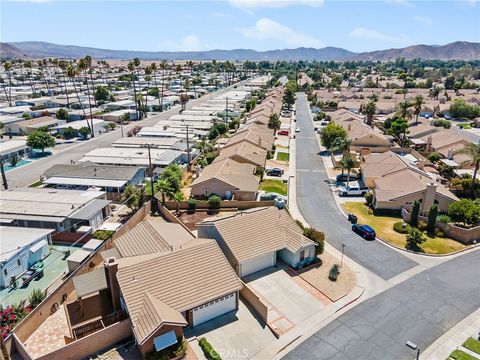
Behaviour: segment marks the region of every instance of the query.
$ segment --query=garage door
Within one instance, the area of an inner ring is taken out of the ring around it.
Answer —
[[[208,303],[193,309],[192,313],[193,319],[193,326],[195,326],[217,317],[231,311],[236,310],[236,293],[232,293],[221,298]]]
[[[240,278],[248,275],[275,265],[275,253],[267,253],[269,254],[262,255],[241,263],[240,272]]]

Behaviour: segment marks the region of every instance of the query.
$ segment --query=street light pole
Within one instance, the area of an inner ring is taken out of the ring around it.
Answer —
[[[226,97],[226,101],[225,116],[224,115],[225,124],[229,123],[228,122],[228,97]]]
[[[414,343],[410,341],[407,341],[405,345],[411,349],[416,350],[416,360],[419,360],[420,356],[420,348]]]
[[[346,245],[344,244],[342,244],[342,248],[341,261],[340,268],[342,268],[343,264],[344,249]]]
[[[149,144],[147,144],[148,153],[150,178],[151,194],[151,211],[152,213],[156,212],[156,201],[154,191],[153,173],[153,169],[151,159],[151,153],[150,149],[151,145]]]

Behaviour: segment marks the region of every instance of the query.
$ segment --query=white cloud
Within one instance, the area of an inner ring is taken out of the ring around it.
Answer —
[[[408,0],[385,0],[386,3],[400,5],[408,7],[414,7],[413,3],[412,3]]]
[[[165,51],[199,51],[208,50],[209,46],[201,41],[197,36],[193,35],[189,35],[184,37],[183,37],[178,41],[173,41],[169,40],[164,42],[160,44],[160,48]]]
[[[228,0],[231,5],[240,8],[248,9],[271,8],[281,8],[298,5],[303,5],[317,7],[323,6],[325,0]]]
[[[408,41],[407,37],[403,35],[396,36],[392,36],[381,32],[365,28],[366,27],[358,27],[354,29],[349,33],[350,37],[362,39],[387,41],[398,43],[407,43]]]
[[[478,1],[479,0],[465,0],[466,3],[468,3],[466,4],[470,6],[475,7]]]
[[[254,26],[240,29],[239,30],[245,37],[258,40],[277,40],[282,42],[291,47],[313,47],[318,48],[323,46],[323,43],[318,39],[301,32],[298,32],[286,26],[267,18],[263,18],[258,20]]]
[[[430,18],[423,16],[415,15],[414,18],[415,21],[423,23],[427,25],[432,25],[432,20]]]

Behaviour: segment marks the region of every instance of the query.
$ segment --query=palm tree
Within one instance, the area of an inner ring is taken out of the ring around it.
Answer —
[[[148,107],[148,92],[150,84],[151,76],[151,75],[153,71],[151,66],[149,65],[147,65],[144,70],[145,74],[145,79],[147,82],[147,89],[145,99],[145,107]],[[147,109],[146,111],[148,111]]]
[[[5,86],[4,88],[6,97],[8,102],[9,102],[9,106],[12,106],[11,95],[12,82],[11,81],[11,73],[12,63],[7,61],[7,62],[4,63],[4,70],[6,71],[9,83],[9,88],[8,95]]]
[[[3,155],[0,155],[0,169],[4,190],[8,190],[8,185],[6,176],[4,168],[4,159]]]
[[[172,196],[174,192],[173,189],[168,181],[164,179],[160,179],[155,185],[156,185],[155,188],[156,191],[160,191],[162,195],[162,202],[163,206],[165,204],[166,196],[172,197],[170,196]],[[152,196],[154,195],[153,193]]]
[[[158,102],[160,111],[162,111],[161,106],[162,108],[160,97],[158,93],[158,86],[157,79],[156,75],[157,67],[156,63],[152,63],[150,66],[151,69],[153,74],[154,81],[155,87],[157,91],[158,96],[157,97]]]
[[[398,115],[403,118],[407,118],[408,113],[408,109],[411,107],[410,103],[406,101],[403,101],[398,104]]]
[[[36,90],[31,77],[32,73],[32,69],[33,65],[32,66],[32,61],[29,60],[24,63],[24,66],[27,70],[27,78],[28,78],[33,95],[37,94],[36,93]]]
[[[90,55],[86,55],[84,59],[86,66],[87,69],[89,74],[91,86],[92,88],[92,93],[94,90],[93,74],[92,67],[92,59]],[[97,106],[97,102],[94,96],[94,101],[95,107]],[[87,86],[88,84],[88,79],[86,78]]]
[[[373,116],[375,115],[376,111],[376,105],[374,101],[370,101],[369,103],[362,105],[361,109],[362,113],[366,115],[367,117],[367,124],[373,127]]]
[[[348,188],[349,184],[349,180],[351,171],[356,165],[356,161],[354,160],[349,152],[345,152],[341,161],[342,171],[343,173],[343,169],[347,170],[347,183],[346,185]]]
[[[87,116],[84,108],[79,96],[79,94],[77,90],[75,78],[78,74],[78,70],[71,64],[66,68],[67,75],[72,81],[73,82],[74,90],[76,94],[78,102],[81,107],[85,119],[87,119]],[[86,120],[87,125],[91,131],[90,126],[88,120]]]
[[[478,144],[470,143],[466,145],[461,149],[456,152],[464,154],[471,158],[471,162],[473,163],[474,167],[474,171],[472,179],[471,192],[472,196],[475,197],[475,190],[477,173],[479,169],[480,163],[480,141]]]
[[[64,84],[65,91],[67,103],[67,107],[70,108],[70,104],[69,100],[67,84],[66,79],[68,75],[67,74],[67,69],[68,65],[67,62],[63,61],[64,60],[58,61],[58,59],[54,59],[54,63],[57,63],[62,73],[63,80]]]
[[[83,70],[85,78],[85,83],[87,87],[87,93],[89,106],[90,118],[91,125],[87,126],[90,128],[91,132],[91,137],[93,138],[94,137],[93,124],[92,103],[91,105],[90,87],[88,81],[87,70],[89,66],[88,63],[90,62],[91,65],[91,58],[87,59],[87,57],[80,59],[78,66],[79,73]],[[88,125],[88,120],[87,118],[87,120],[86,119]],[[83,103],[82,106],[83,108]]]
[[[424,104],[424,99],[422,95],[417,95],[414,99],[412,106],[414,107],[414,113],[416,117],[415,125],[416,124],[418,123],[418,118]]]
[[[137,105],[137,97],[136,92],[135,81],[134,76],[135,78],[135,71],[134,73],[135,67],[135,63],[132,61],[128,63],[127,67],[130,72],[131,78],[131,82],[133,87],[134,93],[135,112],[136,113],[137,121],[139,118],[139,113]]]

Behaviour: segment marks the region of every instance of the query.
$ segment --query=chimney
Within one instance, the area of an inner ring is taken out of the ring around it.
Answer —
[[[452,160],[453,160],[454,152],[454,150],[450,148],[449,150],[448,148],[447,159]]]
[[[259,135],[258,140],[258,146],[261,147],[262,147],[262,139]]]
[[[431,207],[434,203],[436,195],[436,192],[437,184],[432,181],[430,183],[426,184],[426,190],[423,201],[422,206],[422,211],[427,212]]]
[[[427,152],[431,152],[432,150],[432,137],[430,134],[427,139],[427,144],[426,148]]]
[[[113,307],[115,311],[121,310],[120,299],[120,295],[121,293],[118,281],[116,276],[118,269],[118,262],[115,257],[110,257],[104,262],[107,277],[108,285],[110,290]]]

